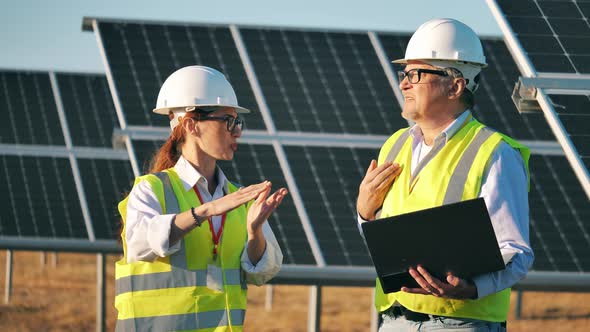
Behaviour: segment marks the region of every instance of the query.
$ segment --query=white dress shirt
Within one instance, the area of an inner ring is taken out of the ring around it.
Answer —
[[[483,175],[481,191],[479,197],[484,197],[502,256],[507,267],[501,271],[479,275],[473,278],[478,294],[478,299],[510,287],[520,280],[525,277],[535,257],[529,243],[529,216],[528,193],[528,181],[523,159],[519,152],[506,143],[502,141],[492,155]],[[428,155],[432,147],[424,143],[422,130],[415,124],[409,131],[412,138],[412,160],[411,171],[413,175],[417,164],[425,158],[432,159],[435,155]],[[444,145],[462,126],[472,112],[466,110],[435,139],[433,146],[440,142]],[[359,225],[365,221],[359,215],[358,219]]]
[[[147,180],[143,180],[133,187],[130,193],[127,207],[126,226],[127,262],[140,261],[152,261],[159,257],[166,257],[180,250],[180,241],[169,247],[169,239],[171,224],[174,218],[175,214],[162,214],[160,203]],[[246,273],[246,280],[252,284],[260,285],[266,282],[276,275],[281,268],[283,256],[278,243],[269,225],[266,221],[262,226],[266,242],[266,248],[259,262],[255,266],[251,261],[247,253],[247,241],[244,245],[244,249],[241,256],[241,267]],[[189,191],[196,184],[204,203],[223,197],[224,192],[228,192],[228,179],[218,166],[217,175],[218,184],[212,196],[209,192],[207,180],[184,158],[180,157],[174,168],[183,184],[185,190]],[[212,221],[216,233],[221,225],[221,216],[213,216]],[[202,226],[208,227],[205,222]]]

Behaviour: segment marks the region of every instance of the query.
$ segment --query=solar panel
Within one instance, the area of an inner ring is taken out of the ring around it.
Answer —
[[[9,116],[4,133],[11,133],[2,138],[2,173],[3,195],[3,201],[7,203],[8,213],[2,216],[0,223],[0,236],[49,238],[114,239],[115,235],[112,230],[118,222],[114,214],[119,197],[118,193],[129,188],[132,182],[129,164],[126,156],[110,148],[113,128],[117,121],[105,77],[99,75],[34,72],[1,71],[0,76],[0,106]]]
[[[279,166],[279,162],[271,145],[240,144],[238,149],[232,161],[220,161],[219,165],[230,180],[242,185],[248,185],[267,180],[272,182],[273,190],[283,187],[288,187],[283,174]],[[316,264],[310,246],[302,227],[294,204],[292,195],[288,195],[283,201],[279,209],[274,212],[269,221],[271,227],[283,252],[285,264]]]
[[[301,194],[304,198],[304,202],[327,264],[332,265],[344,265],[367,266],[371,265],[371,261],[356,222],[357,217],[355,204],[358,191],[358,186],[363,177],[371,159],[375,159],[378,151],[373,149],[323,147],[288,146],[285,149]]]
[[[127,125],[160,126],[168,126],[168,118],[152,116],[152,110],[155,106],[158,93],[164,79],[177,69],[187,65],[201,64],[216,68],[224,73],[234,88],[240,105],[255,111],[258,109],[239,56],[228,27],[126,23],[118,23],[100,22],[99,27],[108,62],[119,96]],[[264,129],[265,127],[259,112],[254,112],[248,119],[248,129]]]
[[[577,73],[590,73],[590,27],[588,26],[589,4],[584,1],[539,1],[533,0],[519,1],[499,0],[498,3],[537,71],[544,72]]]
[[[138,162],[141,169],[141,174],[148,174],[150,167],[150,163],[153,157],[164,143],[164,140],[158,140],[154,141],[148,140],[133,140],[132,142]]]
[[[285,131],[387,135],[408,123],[398,116],[400,109],[373,47],[366,33],[358,33],[272,29],[254,29],[246,28],[240,30],[277,129]]]
[[[112,136],[113,128],[117,126],[117,119],[108,85],[104,75],[95,75],[73,74],[57,73],[56,78],[61,94],[64,110],[67,115],[68,126],[72,139],[72,144],[76,146],[112,147]]]
[[[1,162],[0,179],[3,190],[0,191],[2,199],[4,210],[0,217],[0,233],[4,236],[22,236],[52,238],[58,237],[67,238],[88,238],[80,203],[77,197],[75,185],[69,160],[66,158],[28,157],[0,155]]]
[[[131,189],[134,179],[130,164],[128,160],[117,160],[79,159],[78,163],[88,205],[96,238],[101,239],[117,239],[120,234],[120,216],[116,206],[127,194]]]
[[[0,143],[7,144],[28,144],[61,145],[65,144],[57,112],[50,81],[47,73],[7,71],[0,71],[0,108],[4,110],[8,118],[0,124]]]
[[[64,116],[67,122],[73,146],[109,148],[112,146],[112,137],[113,129],[118,126],[118,121],[106,78],[102,75],[57,73],[56,80],[62,101]],[[100,239],[116,239],[119,235],[119,217],[117,209],[117,204],[130,189],[133,183],[133,173],[128,160],[110,159],[113,157],[95,155],[88,158],[77,158],[76,163],[78,167],[90,220],[92,224],[93,237]]]
[[[533,269],[539,271],[565,271],[590,272],[590,258],[588,254],[590,250],[590,205],[566,158],[559,156],[532,156],[530,161],[531,173],[531,190],[529,198],[530,210],[530,239],[536,256]]]
[[[590,123],[590,95],[549,95],[552,101],[555,109],[565,129],[569,135],[572,142],[578,151],[586,167],[590,170],[590,137],[589,133]]]

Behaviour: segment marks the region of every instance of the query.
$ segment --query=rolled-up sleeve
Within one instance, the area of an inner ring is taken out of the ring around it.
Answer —
[[[159,257],[167,257],[180,249],[180,241],[173,246],[169,246],[169,239],[171,224],[176,216],[173,214],[167,214],[163,215],[160,204],[151,187],[147,181],[143,180],[136,185],[129,194],[129,200],[127,206],[125,236],[127,248],[127,263],[138,261],[152,261]]]
[[[519,152],[513,149],[507,143],[501,143],[492,157],[487,175],[482,186],[481,195],[485,200],[502,256],[507,268],[497,272],[484,274],[474,277],[473,280],[477,288],[479,298],[501,291],[512,286],[525,277],[534,260],[534,255],[529,240],[529,216],[528,193],[528,181],[524,163]]]
[[[275,276],[280,270],[282,265],[283,255],[275,236],[267,221],[263,225],[263,232],[266,242],[266,248],[259,262],[255,266],[251,261],[247,253],[247,247],[248,243],[246,242],[241,258],[241,265],[246,275],[246,281],[251,284],[261,285],[267,282]]]

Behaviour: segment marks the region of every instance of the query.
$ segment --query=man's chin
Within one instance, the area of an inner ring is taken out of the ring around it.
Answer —
[[[411,121],[415,121],[416,116],[415,112],[409,111],[407,111],[403,110],[401,114],[402,117],[407,120]]]

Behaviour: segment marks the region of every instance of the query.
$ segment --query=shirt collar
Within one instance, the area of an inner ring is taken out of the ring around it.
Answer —
[[[205,189],[208,186],[206,178],[200,173],[182,156],[181,156],[175,165],[174,168],[180,179],[184,187],[185,191],[189,191],[195,184],[199,183],[199,186],[204,186]],[[222,186],[224,192],[227,192],[228,181],[227,178],[223,172],[218,166],[217,169],[216,175],[217,173],[218,186]]]
[[[445,139],[445,143],[454,135],[457,133],[464,123],[467,118],[471,115],[471,111],[469,109],[465,111],[448,126],[435,138],[435,141],[439,140],[443,138]],[[410,129],[410,134],[414,140],[420,142],[423,138],[423,133],[420,127],[415,123]]]

